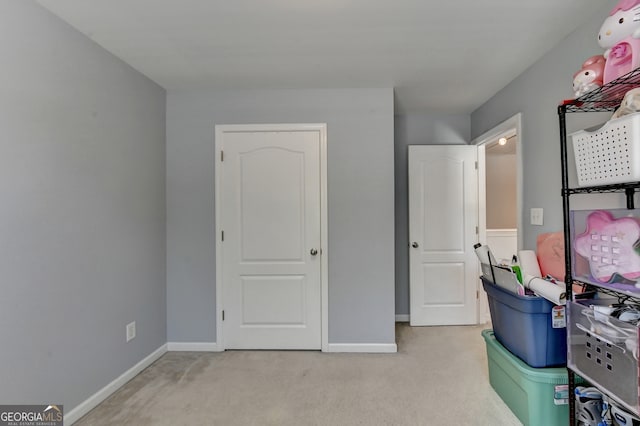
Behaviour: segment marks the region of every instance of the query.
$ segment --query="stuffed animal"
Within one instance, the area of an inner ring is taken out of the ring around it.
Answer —
[[[573,89],[576,98],[581,96],[603,85],[603,80],[605,64],[605,58],[601,55],[597,55],[591,57],[584,62],[581,69],[573,75]]]
[[[610,212],[603,210],[597,210],[589,214],[586,220],[586,228],[585,232],[575,237],[574,244],[576,253],[589,260],[591,274],[594,279],[601,283],[626,281],[637,282],[640,275],[640,256],[636,250],[636,246],[640,237],[640,225],[636,219],[629,217],[615,218]],[[640,284],[636,284],[637,288]]]
[[[619,108],[615,112],[612,117],[612,119],[618,118],[633,113],[640,112],[640,88],[635,88],[626,92],[624,97]]]
[[[605,84],[631,71],[640,66],[640,0],[620,0],[616,6],[605,20],[598,35],[598,42],[601,47],[606,49],[604,55],[606,59],[603,82]]]

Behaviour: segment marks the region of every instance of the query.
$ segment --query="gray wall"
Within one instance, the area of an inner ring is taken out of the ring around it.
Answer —
[[[0,378],[0,402],[5,403],[63,403],[67,413],[166,342],[165,211],[164,183],[165,169],[165,91],[29,0],[5,0],[0,3],[0,127],[2,134],[0,141],[0,268],[2,272],[0,298]],[[125,324],[136,320],[138,337],[125,344]]]
[[[562,220],[561,175],[557,106],[562,99],[572,97],[572,75],[588,57],[603,52],[597,43],[597,34],[602,23],[617,1],[607,0],[596,14],[580,28],[565,39],[527,70],[474,112],[471,116],[472,139],[476,137],[517,113],[522,112],[522,130],[519,147],[522,151],[523,163],[523,244],[525,249],[535,249],[537,235],[542,232],[559,231],[563,229]],[[567,116],[569,132],[606,120],[611,114],[571,114]],[[544,207],[544,226],[530,225],[529,212],[532,207]],[[602,200],[606,198],[623,206],[623,196],[616,194],[591,196]],[[572,197],[576,202],[575,207],[590,203],[579,197]],[[575,172],[572,168],[572,182]],[[574,163],[571,156],[569,163]]]
[[[395,343],[394,320],[394,232],[393,93],[391,89],[355,89],[351,90],[310,90],[199,92],[168,91],[167,102],[167,220],[168,340],[172,342],[216,342],[215,284],[214,128],[216,124],[280,123],[328,123],[329,319],[329,343]]]
[[[396,265],[395,280],[395,302],[397,315],[408,315],[410,311],[409,294],[409,248],[408,205],[408,145],[419,145],[466,144],[470,141],[470,116],[466,114],[454,114],[425,113],[395,116],[395,232],[396,236],[395,245],[395,261]]]

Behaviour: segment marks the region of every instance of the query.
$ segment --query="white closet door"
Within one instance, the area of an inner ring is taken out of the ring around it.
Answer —
[[[225,347],[231,349],[321,349],[320,175],[320,140],[318,131],[266,131],[222,132],[224,160],[221,164],[221,208],[224,233],[223,252],[223,294],[225,318],[223,323]]]
[[[442,325],[475,324],[477,320],[477,296],[478,268],[473,246],[477,241],[478,209],[477,146],[440,145],[436,146],[409,146],[409,197],[410,259],[410,325]]]

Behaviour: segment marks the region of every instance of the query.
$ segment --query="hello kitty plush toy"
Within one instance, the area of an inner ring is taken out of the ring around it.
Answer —
[[[581,69],[573,75],[573,89],[576,98],[581,96],[603,85],[603,79],[605,64],[605,59],[603,55],[597,55],[591,57],[584,62]]]
[[[598,44],[606,50],[604,54],[606,61],[603,80],[605,84],[631,71],[640,66],[640,0],[620,0],[616,6],[605,20],[598,35]]]

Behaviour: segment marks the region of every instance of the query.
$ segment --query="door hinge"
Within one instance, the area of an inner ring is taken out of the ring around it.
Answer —
[[[475,161],[475,169],[478,170],[478,161]]]
[[[475,228],[475,233],[478,234],[479,234],[479,228],[477,225]]]
[[[221,150],[221,162],[225,161],[224,160],[224,151]]]
[[[224,241],[224,230],[222,230],[221,233],[221,240]]]
[[[225,312],[226,311],[222,310],[222,319],[224,322],[225,318]]]
[[[477,289],[476,294],[476,298],[479,299],[479,292]]]

